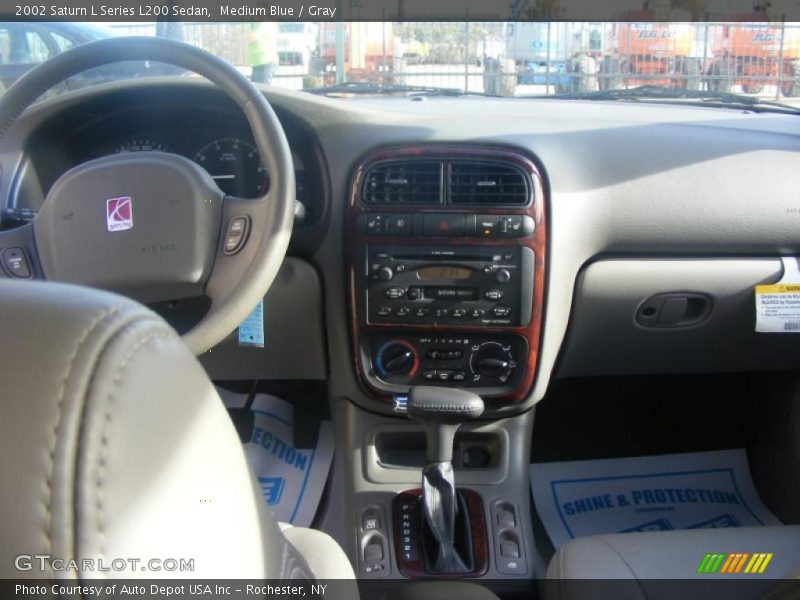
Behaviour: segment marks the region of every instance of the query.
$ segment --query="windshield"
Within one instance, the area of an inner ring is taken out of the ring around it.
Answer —
[[[187,41],[226,59],[257,82],[294,90],[305,90],[341,97],[368,94],[440,94],[455,95],[478,94],[508,97],[559,96],[572,98],[615,90],[642,89],[641,97],[653,96],[652,89],[687,90],[686,100],[698,100],[702,95],[736,94],[800,107],[800,23],[773,23],[754,13],[730,22],[652,22],[643,13],[641,21],[617,22],[351,22],[213,23],[191,22],[106,23],[103,27],[86,23],[0,23],[0,65],[4,89],[29,68],[69,48],[104,37],[120,35],[161,36]],[[72,80],[58,92],[96,83],[150,76],[193,76],[177,68],[150,64],[110,66]],[[633,100],[637,93],[599,96],[604,99]]]

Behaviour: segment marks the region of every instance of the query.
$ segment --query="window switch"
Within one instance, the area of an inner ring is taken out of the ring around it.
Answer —
[[[505,541],[501,541],[500,546],[500,553],[502,557],[509,558],[520,558],[520,550],[519,545],[516,541],[512,540],[507,540]]]
[[[515,527],[516,525],[515,515],[512,510],[506,509],[498,509],[496,516],[498,525],[502,527]]]
[[[383,549],[381,544],[377,542],[369,542],[364,549],[364,560],[365,564],[372,565],[381,561],[384,557]]]

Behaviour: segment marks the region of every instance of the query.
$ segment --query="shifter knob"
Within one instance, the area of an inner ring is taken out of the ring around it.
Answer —
[[[427,453],[429,462],[448,462],[452,460],[453,442],[456,430],[464,421],[476,418],[482,415],[484,408],[483,400],[477,394],[464,390],[431,386],[416,386],[411,388],[407,406],[408,416],[422,423],[426,433]]]

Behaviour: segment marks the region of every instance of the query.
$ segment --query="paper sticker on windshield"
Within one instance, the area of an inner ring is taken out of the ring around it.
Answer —
[[[783,258],[784,274],[780,282],[768,285],[758,285],[755,289],[756,317],[756,331],[771,333],[800,333],[800,275],[796,258]]]
[[[240,346],[244,346],[264,348],[264,330],[263,307],[263,300],[260,300],[252,312],[240,325],[238,331],[238,341]]]

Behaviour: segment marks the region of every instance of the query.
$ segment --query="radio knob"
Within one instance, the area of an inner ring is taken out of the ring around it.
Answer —
[[[378,270],[376,274],[378,280],[385,282],[390,281],[394,276],[394,272],[390,267],[386,266],[381,266]]]
[[[486,377],[497,378],[507,378],[513,370],[515,363],[510,352],[506,350],[498,343],[493,342],[489,342],[482,345],[473,353],[470,363],[473,373]]]
[[[500,283],[505,283],[509,282],[511,278],[511,274],[509,270],[505,269],[500,269],[495,275],[496,281]]]
[[[379,375],[411,375],[415,374],[419,367],[419,358],[416,350],[410,343],[400,340],[393,340],[386,343],[379,348],[375,358],[375,367]]]

